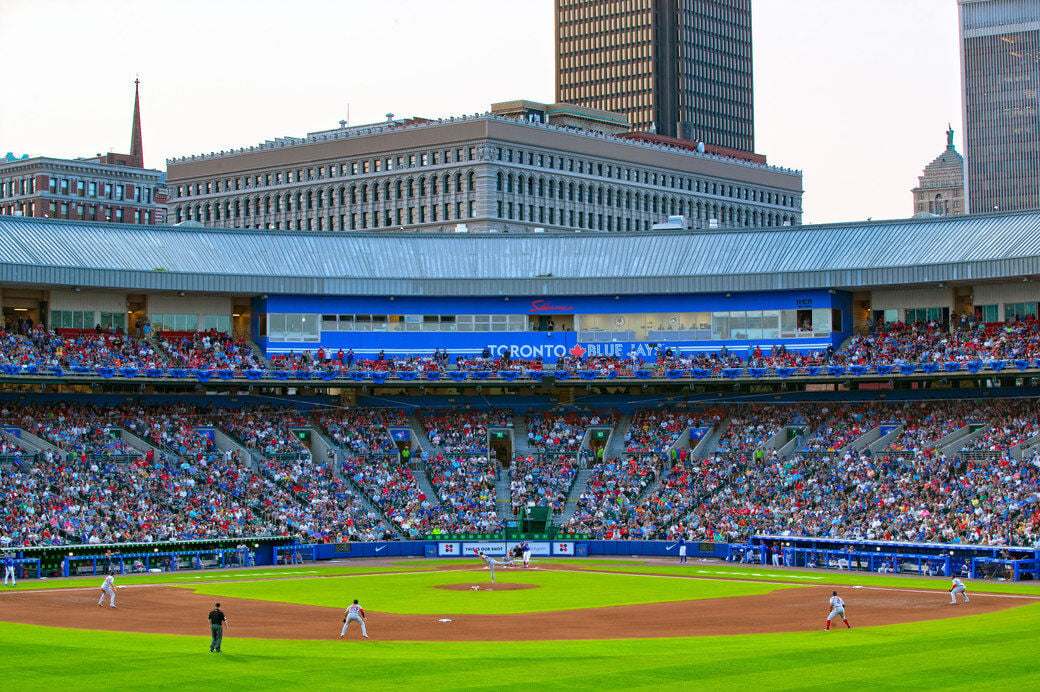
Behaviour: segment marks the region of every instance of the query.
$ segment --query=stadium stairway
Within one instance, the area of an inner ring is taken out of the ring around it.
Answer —
[[[504,469],[500,469],[497,476],[495,484],[496,502],[496,513],[498,518],[503,521],[511,521],[516,518],[512,511],[510,501],[511,497],[510,486],[510,479],[508,470]]]
[[[730,424],[732,416],[728,415],[716,425],[707,436],[700,441],[691,451],[692,458],[701,458],[709,456],[716,451],[719,439]]]
[[[579,469],[575,477],[574,481],[566,498],[564,509],[562,513],[554,518],[555,523],[560,524],[564,524],[572,518],[576,511],[579,498],[585,490],[594,471],[587,469]]]
[[[131,447],[142,453],[142,455],[147,454],[148,451],[152,451],[155,459],[158,460],[164,454],[171,459],[176,459],[178,455],[172,451],[164,449],[125,428],[118,428],[120,438]]]
[[[260,348],[252,339],[246,338],[244,341],[262,361],[266,368],[270,369],[272,364],[270,359],[266,355],[263,349]]]
[[[239,454],[241,459],[254,471],[260,470],[262,457],[259,453],[247,448],[232,436],[225,432],[221,428],[214,426],[214,441],[220,451],[225,452],[229,451]]]
[[[42,451],[48,451],[62,454],[66,453],[56,445],[24,429],[19,429],[18,436],[15,443],[22,445],[28,451],[34,453]]]
[[[408,423],[414,439],[422,449],[427,451],[432,455],[439,453],[443,453],[443,450],[432,442],[427,433],[422,423],[419,419],[415,411],[411,410],[408,415]]]
[[[617,458],[621,458],[624,453],[626,445],[625,441],[625,437],[631,427],[633,415],[629,413],[621,413],[609,439],[604,454],[605,459]]]
[[[526,421],[526,415],[518,415],[514,417],[513,436],[513,451],[514,455],[518,454],[527,455],[532,454],[534,451],[529,443],[527,422]]]
[[[162,347],[158,334],[153,331],[147,338],[148,343],[152,346],[153,350],[160,356],[162,360],[169,363],[173,361],[169,352]]]
[[[353,479],[343,473],[342,462],[347,453],[343,448],[339,446],[317,426],[312,426],[312,440],[318,437],[325,449],[334,451],[330,467],[335,476],[345,483],[359,499],[363,507],[368,511],[373,512],[381,518],[383,524],[398,539],[405,539],[397,526],[387,516],[368,496],[361,487],[356,484]]]
[[[425,465],[420,464],[418,470],[413,470],[413,475],[417,485],[426,495],[428,500],[432,503],[441,504],[439,495],[432,483]]]

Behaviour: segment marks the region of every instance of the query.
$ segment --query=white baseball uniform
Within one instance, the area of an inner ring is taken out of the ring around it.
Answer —
[[[504,562],[499,562],[487,555],[477,555],[484,561],[490,570],[491,574],[491,582],[495,584],[495,566],[508,566],[513,564],[512,560],[507,558]]]
[[[827,620],[832,620],[836,616],[845,619],[845,606],[842,598],[838,596],[832,596],[829,601],[832,608]]]
[[[348,627],[351,622],[356,622],[360,625],[363,637],[368,638],[366,624],[363,617],[364,611],[360,605],[356,604],[352,604],[345,610],[345,618],[340,637],[344,636]]]
[[[956,594],[962,594],[965,602],[970,602],[966,593],[966,588],[962,581],[955,576],[952,580],[953,587],[950,592],[951,594],[951,604],[957,603]]]
[[[101,586],[102,594],[97,605],[102,606],[106,594],[108,594],[110,599],[110,607],[116,607],[114,602],[115,600],[115,596],[113,586],[114,580],[112,575],[105,576],[105,578]]]

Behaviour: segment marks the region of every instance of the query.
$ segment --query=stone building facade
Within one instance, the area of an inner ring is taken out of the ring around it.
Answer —
[[[671,215],[683,215],[692,228],[743,228],[800,225],[802,216],[802,172],[692,150],[493,114],[439,120],[394,120],[369,126],[347,127],[272,141],[250,148],[168,160],[170,223],[197,222],[207,226],[322,231],[410,230],[427,232],[642,231]]]
[[[953,143],[953,131],[951,127],[947,132],[947,148],[925,168],[922,175],[918,179],[918,186],[912,190],[914,202],[914,213],[929,213],[941,216],[960,215],[965,213],[964,196],[964,159],[956,150]]]

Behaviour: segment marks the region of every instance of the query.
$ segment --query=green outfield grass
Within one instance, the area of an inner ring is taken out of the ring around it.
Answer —
[[[283,578],[327,576],[354,574],[371,574],[394,573],[429,569],[416,563],[403,563],[393,566],[367,566],[321,565],[309,564],[284,567],[266,566],[268,567],[227,569],[207,571],[184,570],[173,572],[115,575],[116,585],[193,583],[204,581],[250,580],[266,580]],[[105,576],[99,574],[94,576],[22,580],[17,588],[32,589],[98,587]]]
[[[225,638],[223,656],[207,653],[208,636],[186,637],[69,630],[0,623],[0,645],[5,661],[0,678],[5,689],[33,690],[52,685],[80,689],[192,689],[237,690],[314,688],[319,689],[572,689],[802,689],[879,688],[1020,690],[1040,687],[1040,668],[1035,664],[1040,605],[1007,611],[948,620],[831,632],[639,640],[484,643],[421,643],[366,641],[284,641]]]
[[[415,565],[426,566],[445,566],[449,565],[456,566],[470,564],[479,564],[474,559],[460,558],[449,558],[445,559],[413,560],[394,562],[393,565],[411,566]],[[587,559],[547,558],[532,558],[531,562],[533,566],[541,563],[573,565],[587,565],[594,561]],[[645,564],[644,560],[602,560],[596,559],[593,563],[604,565],[632,565]],[[518,558],[517,563],[523,563]],[[500,560],[503,558],[495,558]]]
[[[714,565],[702,565],[694,563],[671,566],[622,566],[588,561],[583,564],[584,569],[616,573],[636,573],[678,576],[731,579],[747,579],[780,583],[793,582],[805,584],[881,586],[899,588],[930,589],[945,591],[950,588],[950,580],[945,577],[884,576],[866,572],[823,571],[819,570],[791,571],[766,566]],[[992,593],[1027,594],[1040,595],[1040,582],[1005,582],[964,579],[969,592],[974,591]]]
[[[575,571],[506,570],[498,568],[495,576],[499,583],[536,584],[537,590],[494,591],[454,591],[433,588],[439,585],[465,583],[489,583],[489,573],[482,570],[323,578],[179,585],[203,594],[320,606],[343,607],[356,597],[371,611],[407,614],[453,614],[537,612],[764,594],[779,589],[803,587],[792,584],[770,584],[702,579],[663,579],[651,576]]]

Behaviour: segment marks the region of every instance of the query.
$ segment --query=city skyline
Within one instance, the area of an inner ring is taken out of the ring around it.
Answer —
[[[389,111],[399,116],[447,117],[486,111],[492,102],[521,98],[550,100],[553,93],[553,1],[539,0],[522,7],[457,0],[437,5],[400,0],[360,9],[329,2],[303,2],[294,16],[274,2],[250,2],[248,15],[237,2],[211,5],[188,1],[173,16],[159,3],[110,0],[82,3],[54,0],[30,3],[0,1],[0,58],[10,65],[31,53],[37,70],[61,79],[17,82],[10,71],[0,78],[5,93],[18,95],[0,114],[0,153],[74,157],[128,148],[134,78],[140,74],[145,166],[165,169],[165,158],[248,146],[278,137],[331,128],[349,115],[352,124],[381,121]],[[864,8],[814,0],[773,3],[756,0],[754,4],[756,147],[773,164],[805,171],[805,223],[907,217],[917,176],[940,148],[948,121],[961,137],[956,4],[954,0],[902,3],[885,0]],[[41,51],[33,26],[48,26],[48,48]],[[75,42],[74,36],[112,34],[112,41]],[[277,41],[268,40],[273,18],[281,28]],[[99,66],[80,73],[75,65]],[[365,22],[344,22],[364,14]]]

